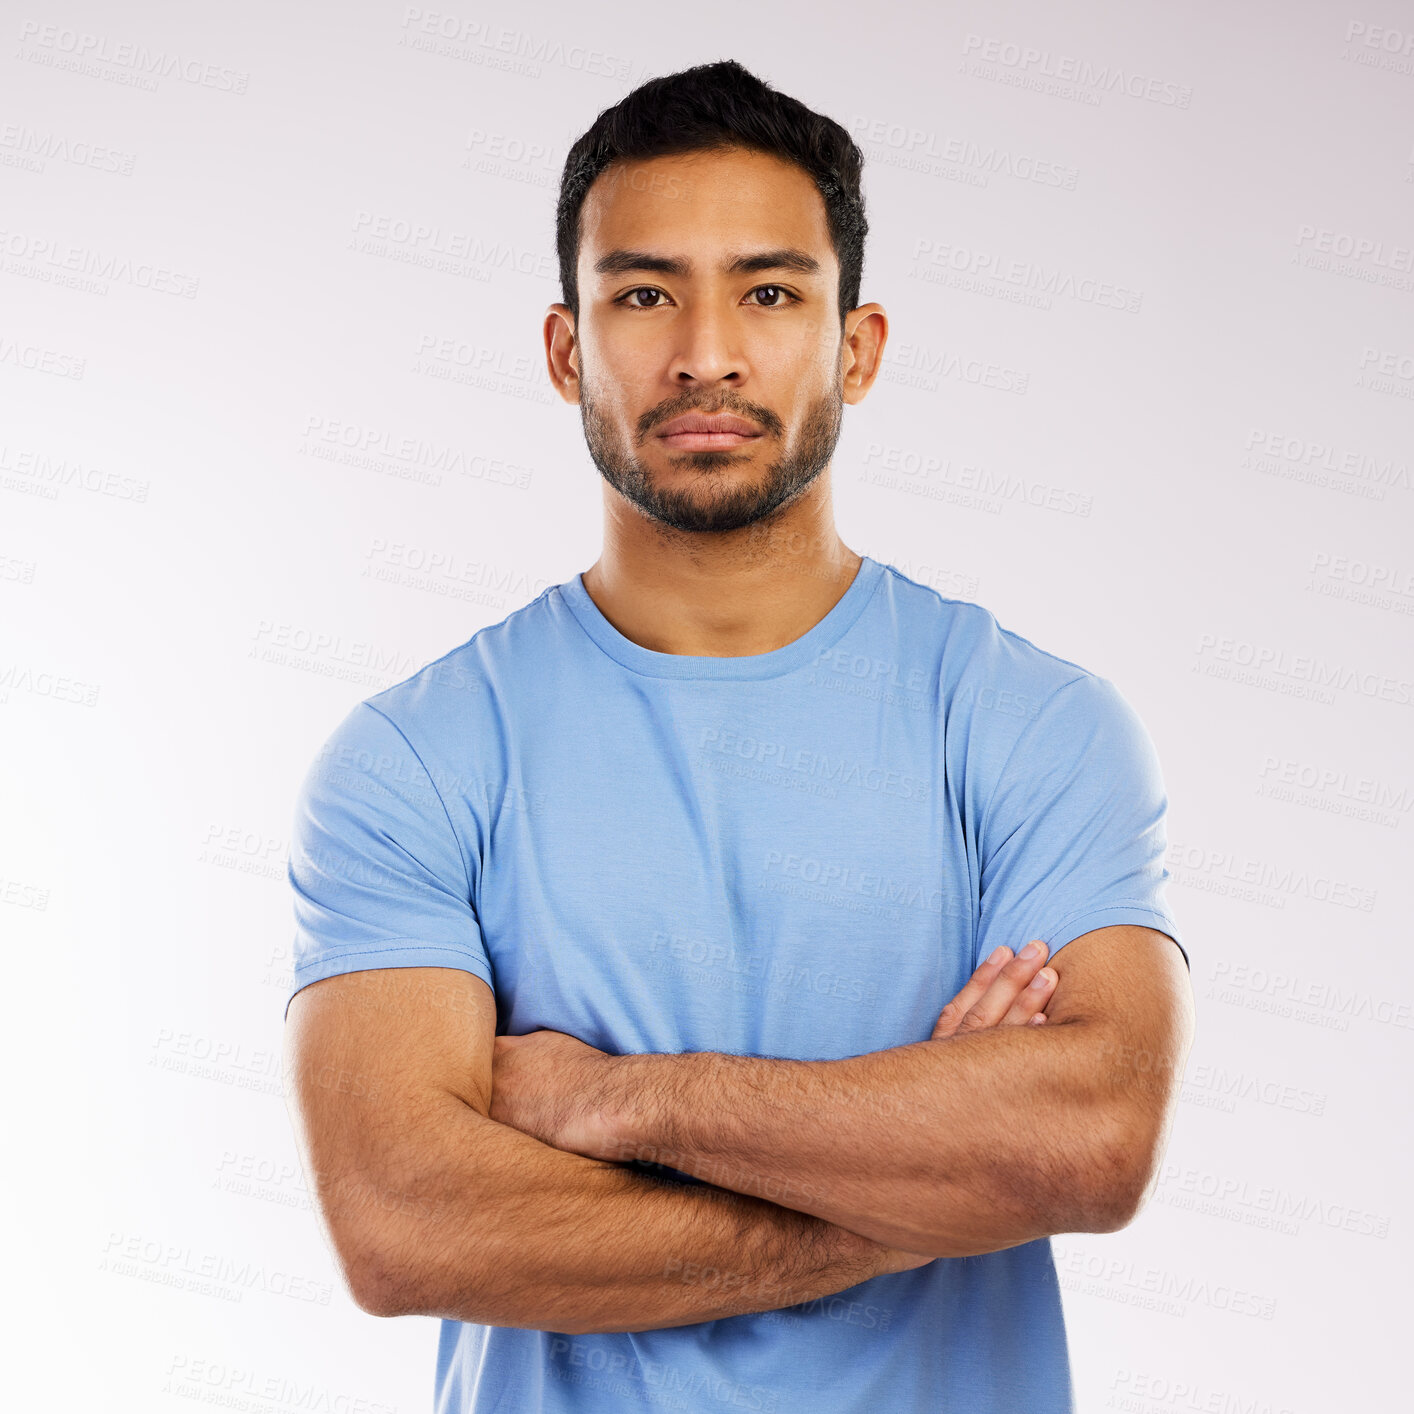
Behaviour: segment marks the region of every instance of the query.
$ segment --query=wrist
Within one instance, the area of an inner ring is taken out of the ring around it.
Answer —
[[[639,1056],[608,1056],[601,1065],[590,1107],[590,1124],[597,1157],[616,1162],[641,1159],[657,1162],[656,1157],[638,1134],[635,1122],[637,1107],[635,1097],[638,1090],[631,1072]]]
[[[877,1241],[823,1219],[811,1218],[813,1240],[816,1247],[821,1274],[828,1273],[838,1289],[844,1289],[897,1269],[895,1253]]]

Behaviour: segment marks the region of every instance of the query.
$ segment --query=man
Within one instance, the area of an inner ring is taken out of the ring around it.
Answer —
[[[1156,1174],[1192,1029],[1187,957],[1163,897],[1166,799],[1154,749],[1137,715],[1111,683],[844,545],[833,527],[828,473],[845,403],[859,403],[875,381],[888,328],[881,306],[859,303],[865,225],[858,150],[843,129],[726,61],[649,82],[600,116],[568,155],[557,216],[563,295],[544,321],[549,376],[580,415],[605,494],[605,545],[597,563],[350,712],[311,769],[300,798],[290,865],[298,930],[288,1026],[290,1085],[301,1143],[330,1242],[357,1303],[373,1315],[438,1315],[437,1410],[718,1409],[1044,1414],[1071,1409],[1071,1386],[1051,1233],[1116,1231],[1139,1211]]]

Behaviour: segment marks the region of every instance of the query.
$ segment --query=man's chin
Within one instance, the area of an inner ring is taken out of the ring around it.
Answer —
[[[659,523],[680,531],[698,533],[719,533],[746,528],[770,513],[758,498],[743,499],[738,497],[727,500],[709,493],[701,496],[689,494],[668,499],[653,497],[636,502],[640,510]]]

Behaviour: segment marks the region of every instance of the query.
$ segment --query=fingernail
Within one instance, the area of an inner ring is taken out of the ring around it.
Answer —
[[[995,963],[1003,960],[1008,950],[1004,945],[997,947],[987,959],[987,963]]]
[[[1020,955],[1022,958],[1029,959],[1039,956],[1042,950],[1040,945],[1037,941],[1032,941],[1022,950]]]
[[[1029,987],[1039,990],[1049,986],[1055,975],[1049,968],[1042,968],[1030,982]]]

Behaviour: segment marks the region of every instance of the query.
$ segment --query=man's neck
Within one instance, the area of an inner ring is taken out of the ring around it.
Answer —
[[[724,657],[757,655],[779,649],[801,637],[827,615],[853,582],[863,558],[842,543],[831,525],[828,535],[809,545],[787,536],[751,535],[749,544],[730,544],[738,537],[698,535],[690,554],[659,541],[654,553],[628,553],[608,542],[599,559],[582,577],[584,587],[605,618],[627,639],[651,651],[681,655]]]

